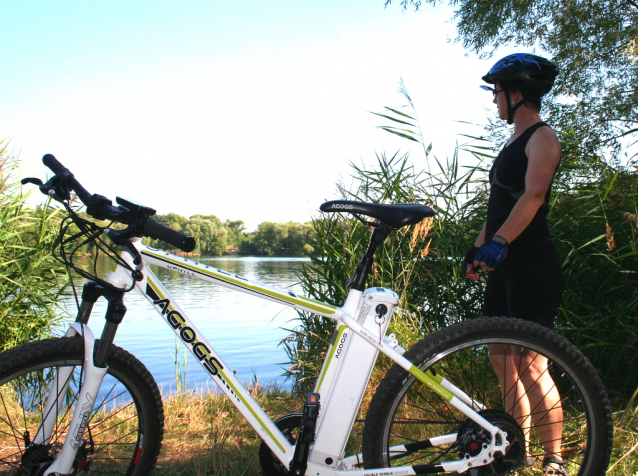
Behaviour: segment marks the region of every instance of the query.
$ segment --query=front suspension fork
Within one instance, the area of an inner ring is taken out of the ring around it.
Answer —
[[[90,328],[74,322],[65,336],[81,335],[84,340],[84,365],[83,369],[84,379],[75,406],[75,410],[61,451],[51,466],[45,471],[44,476],[55,474],[67,475],[72,472],[76,454],[82,443],[82,437],[88,424],[99,389],[108,370],[108,367],[97,367],[94,363],[93,355],[95,344],[95,339]],[[59,412],[64,405],[65,396],[69,386],[74,367],[62,367],[55,378],[46,403],[43,420],[34,440],[33,444],[46,444],[51,437]]]
[[[109,290],[92,282],[84,285],[82,304],[76,322],[71,325],[65,336],[70,337],[77,335],[82,336],[84,343],[83,381],[75,405],[75,409],[61,450],[51,466],[45,471],[43,476],[57,474],[66,475],[72,472],[78,450],[82,445],[84,432],[86,431],[98,393],[108,369],[106,362],[118,326],[126,311],[123,301],[123,293]],[[50,441],[60,412],[64,407],[67,393],[75,367],[66,366],[59,369],[53,380],[43,414],[43,418],[33,441],[32,445],[47,445]],[[93,305],[100,296],[105,296],[109,303],[106,315],[106,324],[96,350],[96,340],[90,328],[86,325],[89,319]]]

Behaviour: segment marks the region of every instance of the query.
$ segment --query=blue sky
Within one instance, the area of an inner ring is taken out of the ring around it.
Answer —
[[[403,12],[397,0],[386,9],[383,0],[261,1],[188,0],[184,1],[4,0],[0,3],[0,51],[3,73],[0,77],[0,136],[7,137],[33,175],[45,176],[40,160],[45,153],[54,153],[92,193],[130,198],[156,208],[159,213],[214,214],[223,219],[243,219],[250,230],[263,221],[307,221],[324,200],[336,198],[336,181],[348,179],[350,162],[371,164],[376,151],[408,150],[409,145],[376,128],[382,121],[368,112],[406,104],[397,87],[402,77],[414,101],[427,139],[440,159],[450,154],[461,133],[478,131],[456,121],[484,124],[492,111],[491,97],[477,87],[494,60],[481,60],[452,41],[455,36],[451,10],[445,6]],[[418,149],[412,154],[416,164],[425,165]]]

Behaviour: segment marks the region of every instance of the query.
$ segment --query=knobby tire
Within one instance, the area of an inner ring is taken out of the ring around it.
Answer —
[[[440,330],[416,344],[404,356],[422,370],[431,369],[451,382],[486,407],[485,418],[499,424],[511,426],[510,435],[527,435],[502,463],[483,467],[481,474],[538,474],[551,443],[560,433],[560,454],[551,455],[563,459],[568,475],[591,476],[603,475],[608,467],[612,444],[612,418],[607,394],[597,373],[591,364],[575,346],[553,331],[528,321],[506,318],[485,318],[462,322]],[[437,464],[447,461],[456,461],[470,452],[468,444],[447,445],[409,451],[396,449],[407,444],[413,448],[421,446],[432,437],[455,433],[480,440],[480,430],[455,408],[427,389],[406,371],[395,364],[379,385],[369,407],[365,422],[363,441],[363,456],[366,469],[395,466]],[[534,409],[530,404],[528,413],[524,414],[520,401],[543,386],[533,382],[530,362],[542,362],[540,355],[548,359],[545,371],[534,375],[538,382],[542,375],[550,375],[555,385],[547,387],[546,396],[538,390]],[[506,348],[513,360],[504,359],[499,361],[517,365],[519,379],[512,378],[502,387],[489,355],[496,356],[504,354]],[[519,402],[516,416],[512,402]],[[527,391],[520,390],[524,378]],[[525,366],[520,364],[527,357]],[[544,440],[539,436],[544,431]]]
[[[65,337],[32,342],[0,354],[0,475],[41,475],[57,456],[63,444],[74,409],[80,383],[83,377],[84,345],[81,337]],[[150,373],[135,357],[117,346],[112,346],[108,361],[108,372],[94,405],[74,466],[73,474],[98,473],[138,476],[147,475],[155,465],[159,452],[163,435],[163,409],[159,390]],[[61,367],[75,366],[66,395],[60,395],[61,405],[50,440],[43,445],[26,450],[36,435],[53,376]]]

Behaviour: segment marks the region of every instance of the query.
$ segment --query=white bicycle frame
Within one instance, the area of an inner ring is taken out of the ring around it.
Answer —
[[[387,356],[442,398],[489,432],[492,440],[476,456],[434,465],[411,466],[364,470],[363,476],[403,476],[431,472],[435,465],[442,472],[464,472],[471,468],[489,464],[499,452],[504,456],[508,443],[505,433],[476,413],[484,407],[439,375],[423,372],[402,356],[404,352],[393,335],[385,336],[398,297],[392,290],[371,287],[363,292],[351,289],[344,305],[338,307],[298,295],[290,291],[269,286],[181,257],[142,245],[140,239],[132,239],[133,243],[142,256],[141,264],[135,265],[130,251],[122,247],[120,258],[143,275],[134,285],[152,304],[169,326],[277,457],[286,467],[290,467],[295,448],[254,399],[149,268],[151,264],[195,278],[207,281],[335,320],[336,328],[314,391],[320,394],[321,407],[316,427],[316,436],[309,453],[306,474],[314,476],[361,476],[363,471],[354,468],[362,463],[361,455],[344,456],[345,448],[379,351]],[[85,376],[71,424],[59,456],[44,474],[69,474],[87,421],[87,410],[92,406],[107,369],[96,369],[92,361],[94,338],[88,327],[74,324],[67,334],[78,333],[85,338]],[[119,264],[109,275],[108,282],[123,289],[129,288],[133,283],[130,271]],[[51,435],[53,412],[46,412],[37,434],[38,442],[46,441]],[[450,445],[456,441],[456,433],[429,439],[428,444],[435,446]],[[405,446],[389,448],[394,454],[407,453]],[[380,305],[387,307],[387,313],[381,317],[376,309]],[[64,376],[57,379],[64,382]]]

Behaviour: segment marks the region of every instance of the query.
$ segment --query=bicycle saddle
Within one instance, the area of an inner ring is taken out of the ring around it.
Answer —
[[[398,229],[404,226],[417,223],[427,217],[431,217],[435,215],[435,211],[428,206],[417,204],[380,204],[343,200],[333,200],[322,204],[319,209],[324,212],[345,212],[365,215],[374,218],[387,225],[393,228]]]

